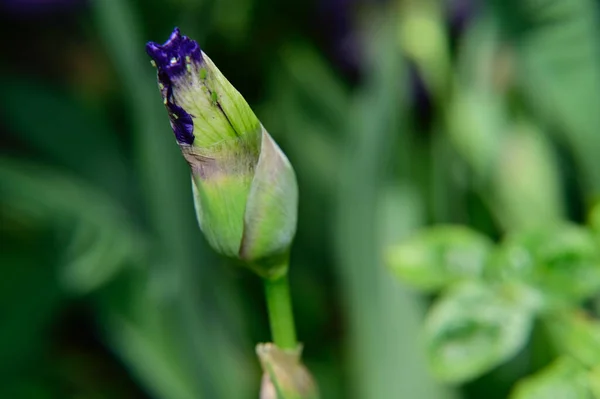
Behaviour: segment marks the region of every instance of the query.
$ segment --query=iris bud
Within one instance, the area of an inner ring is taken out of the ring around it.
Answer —
[[[317,387],[309,371],[301,362],[301,348],[292,351],[288,350],[283,350],[271,343],[266,343],[257,345],[256,351],[263,369],[263,377],[261,386],[260,399],[318,399],[319,395]]]
[[[151,42],[147,44],[146,49],[158,71],[158,85],[178,144],[191,169],[193,192],[198,222],[210,245],[218,252],[226,256],[241,259],[265,277],[275,277],[285,272],[285,262],[277,262],[278,257],[286,256],[296,229],[298,192],[295,174],[289,161],[262,125],[243,97],[229,82],[200,48],[197,42],[182,35],[177,27],[163,45]]]

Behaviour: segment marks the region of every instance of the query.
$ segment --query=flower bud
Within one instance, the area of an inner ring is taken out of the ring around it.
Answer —
[[[317,387],[311,375],[306,367],[300,362],[301,352],[301,348],[294,350],[283,350],[271,343],[258,344],[256,350],[264,372],[261,386],[260,399],[317,399],[319,396]]]
[[[158,71],[158,85],[178,144],[191,169],[194,197],[199,225],[211,246],[221,254],[243,260],[265,277],[273,277],[284,272],[282,262],[264,260],[286,255],[296,230],[298,192],[295,174],[288,160],[262,125],[240,93],[234,88],[200,48],[197,42],[181,35],[176,27],[168,41],[161,45],[151,42],[147,44],[146,49]]]

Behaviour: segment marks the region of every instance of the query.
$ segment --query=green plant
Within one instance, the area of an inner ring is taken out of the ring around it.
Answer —
[[[600,292],[600,238],[593,223],[588,227],[562,222],[548,227],[509,234],[497,246],[479,232],[460,226],[438,226],[423,230],[399,244],[390,246],[387,255],[388,264],[399,279],[418,289],[436,296],[424,322],[424,344],[431,371],[439,380],[455,384],[467,382],[502,365],[526,349],[535,324],[548,335],[557,361],[517,385],[510,398],[540,398],[557,389],[565,397],[579,398],[597,397],[597,382],[596,370],[600,363],[600,321],[582,307]],[[598,211],[597,207],[592,214],[594,221]]]

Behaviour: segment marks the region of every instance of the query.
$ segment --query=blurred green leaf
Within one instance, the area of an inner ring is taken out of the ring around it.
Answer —
[[[109,344],[121,357],[136,378],[140,380],[147,391],[158,398],[171,399],[198,399],[204,396],[195,381],[191,368],[187,367],[187,363],[177,343],[180,330],[175,323],[176,317],[160,293],[161,287],[155,284],[148,284],[147,279],[153,276],[135,273],[128,287],[111,287],[111,290],[104,292],[99,301],[98,316]],[[122,294],[114,290],[126,288]],[[163,280],[162,286],[169,283]]]
[[[596,203],[591,209],[591,210],[588,215],[588,224],[596,237],[600,238],[600,203]]]
[[[115,276],[123,266],[140,260],[144,249],[144,240],[140,232],[131,222],[122,208],[102,192],[77,179],[57,172],[48,167],[4,158],[0,160],[0,203],[14,212],[60,231],[65,242],[63,245],[64,251],[61,255],[59,277],[65,288],[80,293],[88,292],[97,288]]]
[[[499,47],[498,28],[491,18],[481,18],[475,20],[466,30],[460,51],[457,66],[457,76],[454,82],[452,97],[448,105],[447,119],[449,136],[457,150],[473,170],[478,183],[485,181],[493,171],[504,134],[509,125],[509,117],[505,98],[499,89],[494,84],[493,73]]]
[[[492,211],[506,231],[550,224],[564,217],[563,195],[557,159],[551,142],[540,128],[537,122],[523,115],[514,103],[511,88],[516,55],[514,51],[500,42],[498,27],[494,20],[486,16],[474,22],[467,31],[464,45],[461,49],[458,68],[459,76],[455,83],[454,95],[448,115],[450,136],[455,146],[474,171],[478,190],[491,206]],[[515,116],[515,109],[519,110]]]
[[[394,252],[394,246],[407,240],[414,239],[420,234],[414,231],[422,227],[425,219],[425,208],[419,192],[410,184],[406,182],[390,183],[381,189],[377,206],[380,231],[378,234],[380,243],[384,249],[388,249],[388,252]],[[454,228],[451,226],[439,226],[440,231],[446,228]],[[429,230],[425,230],[420,235],[426,235]]]
[[[594,398],[600,398],[600,366],[595,366],[588,374],[588,382],[589,386]]]
[[[600,322],[591,318],[586,314],[578,312],[562,313],[549,315],[544,320],[554,344],[560,353],[569,355],[588,367],[596,367],[600,365]]]
[[[567,303],[575,304],[600,290],[600,252],[597,244],[591,232],[584,228],[573,224],[563,223],[549,228],[519,233],[507,237],[493,257],[488,270],[490,278],[511,281],[523,282],[536,291],[545,300],[545,305],[550,307]]]
[[[226,0],[220,1],[212,2],[213,10],[213,15],[210,20],[214,25],[215,31],[225,39],[235,43],[242,43],[248,32],[248,28],[252,20],[252,15],[253,0]]]
[[[349,96],[347,90],[342,84],[341,80],[335,76],[334,72],[327,64],[321,55],[308,45],[299,43],[295,43],[282,47],[280,59],[286,72],[295,83],[296,91],[304,102],[304,106],[312,111],[311,114],[336,130],[329,132],[329,134],[335,134],[341,127],[345,126],[349,104]]]
[[[552,364],[541,371],[519,382],[511,394],[509,399],[545,399],[549,398],[560,399],[591,399],[592,395],[588,388],[586,370],[575,361],[569,358],[563,357],[557,360]]]
[[[303,190],[300,194],[312,189],[311,185],[318,186],[317,192],[326,192],[331,188],[336,176],[336,161],[335,157],[336,145],[335,137],[331,134],[333,130],[338,130],[342,128],[311,110],[304,107],[299,92],[302,88],[300,81],[281,70],[273,71],[271,79],[272,100],[258,113],[265,125],[273,129],[273,135],[276,139],[288,144],[286,148],[286,153],[290,152],[290,160],[299,173],[299,179],[303,174],[307,175],[305,185],[310,186]],[[310,150],[310,157],[305,156],[306,149]]]
[[[42,84],[11,77],[9,81],[1,80],[0,85],[4,88],[0,92],[0,112],[14,132],[19,138],[57,163],[68,167],[74,172],[100,185],[111,192],[120,194],[131,190],[129,180],[130,174],[115,133],[103,118],[87,109],[76,99]]]
[[[600,21],[597,2],[593,0],[490,0],[507,36],[517,51],[517,79],[527,98],[529,105],[545,123],[558,128],[576,153],[578,162],[583,166],[587,184],[597,192],[600,188],[600,165],[597,155],[600,151],[600,137],[597,133],[597,128],[600,124],[600,115],[597,111],[597,106],[600,102],[600,49],[597,45],[597,39],[600,35]]]
[[[421,346],[415,344],[422,330],[422,320],[426,310],[426,302],[407,287],[392,283],[393,294],[388,294],[388,300],[393,297],[393,311],[398,323],[396,333],[401,324],[403,339],[396,339],[393,345],[401,357],[403,368],[401,372],[403,381],[403,390],[396,393],[400,397],[417,397],[437,399],[453,397],[449,390],[440,383],[434,383],[427,366],[427,360]],[[389,184],[382,188],[377,207],[378,235],[381,245],[391,245],[414,234],[415,230],[423,225],[425,215],[423,203],[419,195],[418,191],[406,184]],[[382,278],[389,280],[388,274],[383,274]]]
[[[541,229],[556,223],[565,218],[562,188],[560,182],[560,175],[555,154],[549,141],[532,122],[524,121],[515,121],[503,138],[492,178],[494,210],[500,221],[508,231],[537,228]]]
[[[513,357],[526,343],[532,327],[532,314],[523,307],[507,298],[500,292],[482,284],[470,282],[455,286],[445,293],[432,308],[426,319],[424,335],[429,362],[433,372],[440,380],[456,383],[467,381],[479,376]]]
[[[424,80],[428,88],[435,98],[442,100],[446,98],[451,67],[448,40],[449,41],[445,25],[443,3],[436,0],[403,1],[399,14],[401,19],[399,34],[401,45],[408,58],[416,64],[423,75]]]
[[[436,226],[417,233],[400,244],[391,246],[387,252],[387,264],[401,280],[417,288],[427,291],[433,291],[441,289],[456,281],[476,278],[481,275],[493,245],[490,239],[475,231],[463,226]]]
[[[162,268],[150,267],[146,269],[133,269],[121,279],[101,290],[96,297],[96,312],[103,336],[111,348],[123,361],[134,377],[152,397],[168,399],[198,399],[206,397],[247,397],[250,391],[247,387],[255,380],[257,385],[260,375],[255,363],[231,342],[231,338],[213,321],[202,324],[204,320],[190,319],[188,325],[180,322],[181,302],[171,299],[171,292],[180,290],[182,284],[178,276]],[[192,347],[199,359],[190,359],[190,348],[180,342],[187,334],[208,336],[206,344],[216,348],[212,351],[204,351],[200,348]],[[198,383],[198,371],[227,385],[234,381],[240,385],[227,389],[215,391]],[[203,366],[197,369],[194,362],[199,362]],[[231,364],[237,367],[231,368],[224,367]]]
[[[0,394],[2,397],[19,399],[57,399],[61,398],[61,392],[48,381],[41,378],[22,378],[17,377],[17,378],[9,380],[0,387]]]
[[[0,347],[0,375],[10,378],[19,376],[23,378],[24,370],[49,350],[47,336],[51,328],[53,319],[59,312],[66,298],[55,275],[56,252],[52,244],[52,230],[32,223],[14,225],[0,213],[0,264],[2,268],[2,277],[0,281]],[[2,383],[0,387],[0,395],[4,398],[4,390],[12,388]],[[2,211],[7,209],[0,206]]]
[[[62,260],[63,266],[59,271],[59,277],[66,288],[79,293],[85,293],[96,289],[111,279],[125,266],[138,266],[144,256],[144,245],[141,234],[124,220],[106,219],[114,216],[107,215],[100,223],[95,221],[91,222],[81,221],[76,223],[70,242],[65,246],[65,250]]]
[[[397,11],[393,5],[379,14],[375,14],[369,24],[365,78],[363,85],[356,92],[353,105],[345,114],[347,134],[342,157],[337,167],[341,174],[337,193],[336,226],[335,233],[338,275],[348,313],[349,343],[352,396],[364,398],[422,397],[447,398],[452,394],[434,383],[425,371],[404,358],[414,359],[411,345],[398,345],[399,337],[416,339],[418,331],[406,328],[403,317],[418,317],[419,309],[409,296],[399,290],[382,263],[377,221],[378,196],[385,184],[390,161],[399,136],[407,134],[401,127],[402,116],[406,111],[406,88],[402,83],[407,79],[405,62],[397,46]],[[410,229],[415,226],[404,225],[402,229]],[[412,223],[414,220],[404,220],[400,223]]]

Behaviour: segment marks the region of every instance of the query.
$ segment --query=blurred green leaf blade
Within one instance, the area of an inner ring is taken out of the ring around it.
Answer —
[[[45,226],[54,228],[59,234],[58,238],[64,240],[61,255],[61,267],[58,273],[64,288],[80,293],[88,292],[98,288],[117,274],[125,264],[139,261],[143,255],[145,247],[145,241],[137,227],[131,222],[123,208],[103,192],[76,178],[41,165],[5,158],[0,160],[0,203],[8,209]]]
[[[471,282],[454,286],[441,297],[429,312],[425,324],[424,334],[427,354],[432,372],[441,380],[454,383],[465,382],[481,375],[511,358],[526,344],[532,325],[532,314],[524,308],[513,302],[488,286]]]
[[[597,111],[597,105],[600,101],[600,49],[597,45],[597,39],[600,35],[600,21],[597,2],[591,0],[489,0],[506,36],[517,52],[517,81],[522,88],[529,105],[543,123],[558,129],[577,155],[577,160],[583,169],[587,185],[597,192],[600,186],[600,166],[597,155],[600,151],[600,138],[596,131],[600,123],[600,115]]]
[[[71,171],[89,179],[113,193],[120,194],[131,191],[130,178],[127,162],[121,151],[120,145],[114,132],[104,119],[85,107],[84,103],[74,97],[45,85],[15,77],[7,81],[0,81],[3,88],[0,94],[0,112],[15,135],[52,160],[71,169]]]
[[[600,251],[595,239],[591,232],[583,227],[567,223],[561,223],[551,227],[516,233],[508,237],[495,254],[486,273],[490,279],[498,279],[506,281],[521,282],[527,285],[542,297],[547,307],[560,306],[566,304],[576,304],[589,297],[600,290]]]
[[[588,367],[597,367],[600,363],[600,323],[582,312],[574,312],[572,313],[563,313],[555,314],[545,319],[545,323],[555,346],[560,353],[570,356]]]
[[[548,367],[537,373],[519,382],[511,394],[510,399],[545,399],[549,398],[564,399],[591,399],[592,395],[588,388],[586,371],[582,366],[572,359],[564,357],[558,359]]]
[[[542,229],[557,223],[565,218],[562,190],[556,155],[549,140],[533,122],[525,120],[520,120],[513,123],[503,137],[491,182],[493,186],[494,211],[507,231],[538,228]]]
[[[404,281],[410,285],[425,291],[433,291],[441,289],[456,281],[476,278],[481,275],[493,246],[491,240],[482,234],[463,226],[437,226],[419,232],[401,243],[390,247],[387,252],[387,263],[400,280]]]

